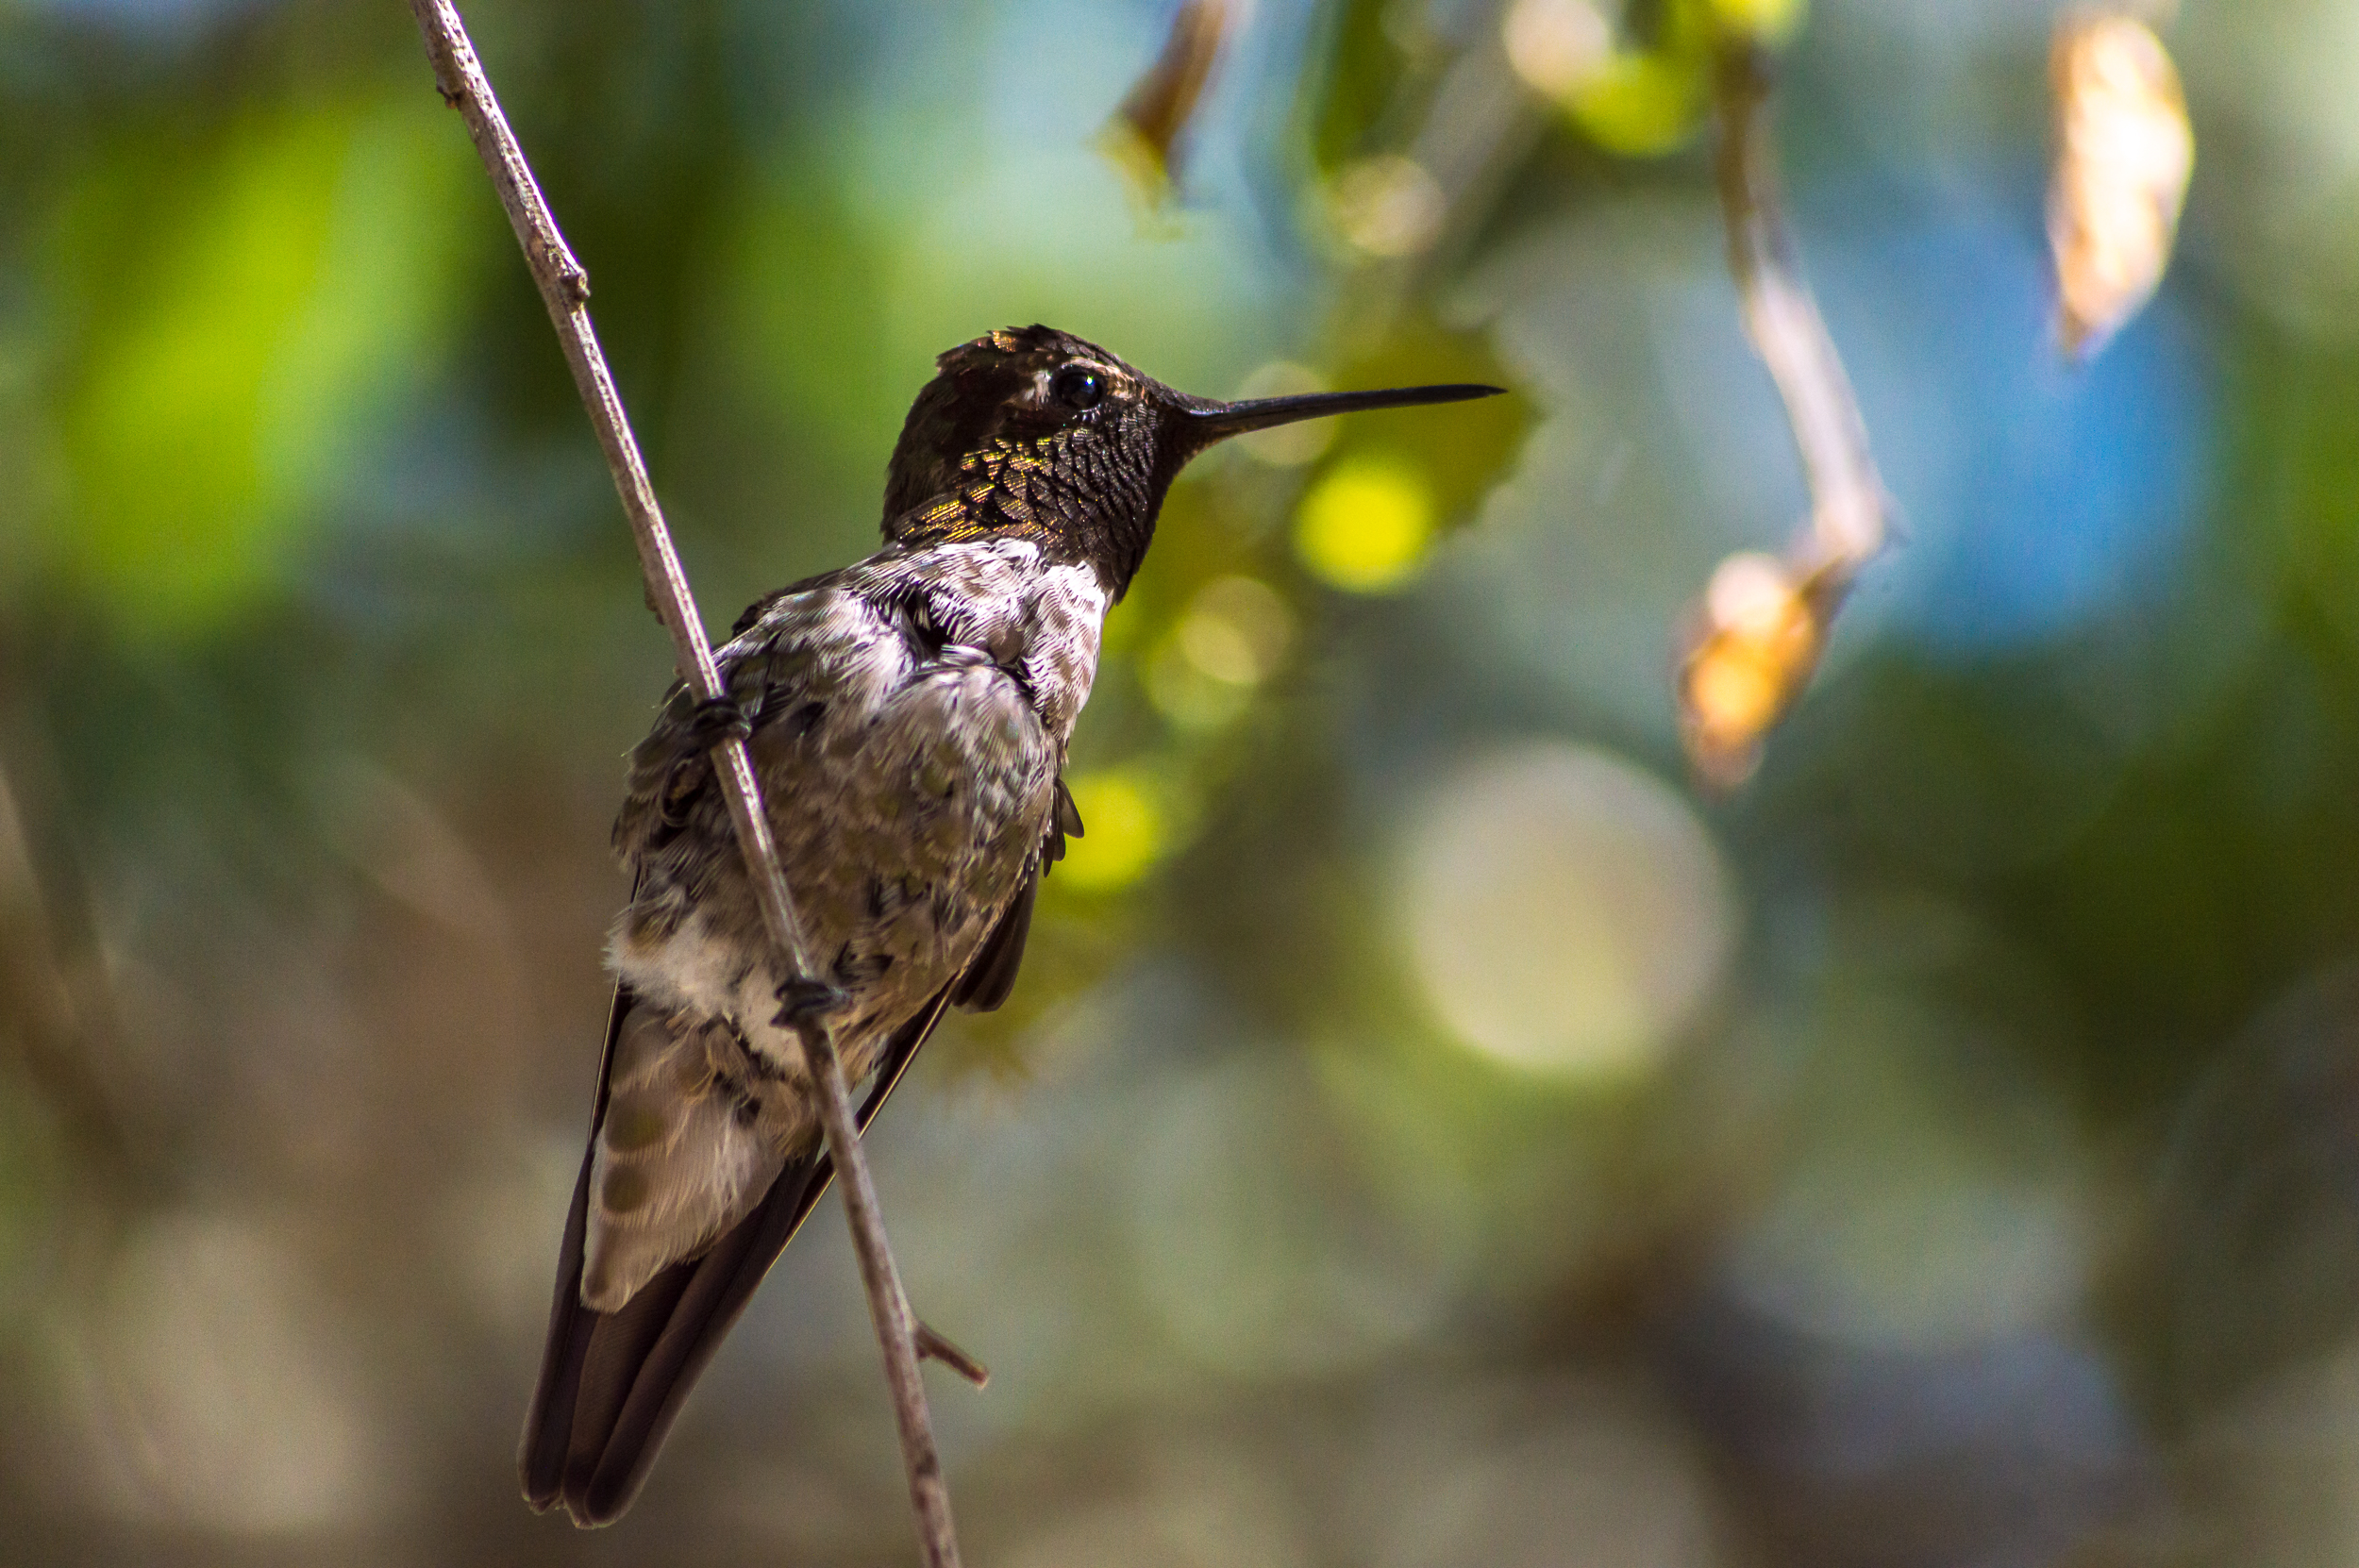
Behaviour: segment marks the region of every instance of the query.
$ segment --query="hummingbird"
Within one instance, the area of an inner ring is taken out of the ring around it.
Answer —
[[[629,761],[612,847],[635,881],[608,946],[615,986],[584,1158],[560,1247],[547,1341],[519,1453],[525,1496],[537,1511],[563,1504],[578,1526],[611,1524],[634,1501],[686,1394],[832,1177],[797,1025],[823,1022],[838,1043],[847,1081],[870,1084],[857,1119],[864,1128],[948,1009],[996,1009],[1015,982],[1041,879],[1084,828],[1062,777],[1068,741],[1096,676],[1103,620],[1142,567],[1168,486],[1191,459],[1226,438],[1309,418],[1493,395],[1488,385],[1440,385],[1223,402],[1177,392],[1089,342],[1039,325],[998,330],[945,352],[911,409],[888,466],[879,552],[770,593],[746,609],[715,657],[726,695],[705,703],[676,682]],[[746,741],[787,882],[821,975],[786,974],[763,926],[711,758],[728,735]]]

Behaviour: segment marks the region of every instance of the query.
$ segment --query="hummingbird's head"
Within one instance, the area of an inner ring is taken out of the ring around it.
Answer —
[[[1182,393],[1137,371],[1104,349],[1069,334],[1038,325],[1000,329],[940,355],[936,374],[912,405],[890,463],[883,527],[888,541],[916,543],[1012,535],[1038,539],[1056,559],[1092,563],[1113,597],[1119,598],[1143,561],[1165,492],[1180,469],[1200,451],[1231,435],[1355,409],[1456,401],[1497,393],[1494,386],[1454,385],[1325,393],[1226,403]]]

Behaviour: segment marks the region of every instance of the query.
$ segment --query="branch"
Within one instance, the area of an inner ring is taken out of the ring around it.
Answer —
[[[1680,675],[1682,729],[1695,764],[1709,781],[1727,787],[1741,781],[1757,761],[1762,738],[1799,696],[1815,667],[1831,622],[1857,572],[1881,552],[1888,538],[1888,504],[1851,386],[1801,271],[1781,205],[1775,155],[1763,120],[1770,89],[1765,52],[1752,40],[1732,36],[1721,42],[1715,75],[1721,132],[1716,172],[1729,243],[1729,266],[1742,297],[1745,325],[1784,403],[1811,497],[1811,527],[1783,561],[1749,551],[1727,559],[1715,572],[1683,657]]]
[[[102,1262],[127,1202],[155,1182],[140,1136],[126,1123],[107,1084],[109,1069],[122,1060],[122,1026],[92,913],[89,882],[65,824],[56,820],[62,789],[45,735],[28,703],[0,698],[0,1005],[16,1020],[15,1056],[30,1084],[53,1114],[78,1164],[74,1195],[88,1213],[69,1226],[75,1245],[66,1258],[81,1286]]]
[[[1882,549],[1886,533],[1885,499],[1853,391],[1800,269],[1781,203],[1776,159],[1761,113],[1771,92],[1765,57],[1757,45],[1737,42],[1725,47],[1715,75],[1723,125],[1716,173],[1729,237],[1730,268],[1743,296],[1748,330],[1784,400],[1812,498],[1814,534],[1821,549],[1862,564]]]
[[[539,287],[633,529],[650,602],[677,645],[678,676],[701,701],[725,695],[701,619],[587,310],[588,275],[566,247],[451,0],[411,0],[444,100],[462,114]],[[945,1484],[917,1363],[912,1314],[901,1289],[852,1114],[842,1062],[823,1024],[802,1025],[799,1033],[818,1094],[828,1147],[843,1181],[845,1209],[892,1393],[918,1531],[929,1568],[957,1568],[959,1557]],[[791,975],[817,974],[789,893],[745,744],[732,738],[712,748],[713,761],[767,932]]]
[[[922,1358],[938,1361],[979,1390],[988,1387],[991,1376],[987,1367],[920,1320],[914,1326],[915,1347]]]

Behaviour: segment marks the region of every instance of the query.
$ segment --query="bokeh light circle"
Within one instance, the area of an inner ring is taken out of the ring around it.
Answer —
[[[1114,892],[1136,883],[1150,870],[1168,846],[1169,824],[1149,779],[1134,770],[1117,768],[1080,774],[1069,779],[1069,791],[1085,829],[1067,841],[1065,857],[1055,868],[1062,888],[1091,892]]]
[[[1436,509],[1431,488],[1420,469],[1391,454],[1372,453],[1347,457],[1323,476],[1304,495],[1297,516],[1296,540],[1298,556],[1313,575],[1330,585],[1351,592],[1377,593],[1401,588],[1421,566],[1435,528]]]
[[[1527,85],[1552,97],[1567,94],[1587,81],[1612,55],[1613,25],[1591,0],[1514,0],[1501,22],[1502,42],[1512,68]]]
[[[1536,742],[1476,758],[1423,799],[1407,825],[1399,909],[1415,976],[1436,1013],[1456,1036],[1485,1056],[1519,1068],[1574,1077],[1627,1076],[1650,1066],[1714,992],[1733,949],[1738,918],[1728,875],[1714,840],[1677,792],[1640,768],[1592,747]]]
[[[1430,172],[1414,160],[1393,153],[1362,159],[1340,173],[1330,196],[1331,215],[1338,229],[1354,247],[1370,256],[1389,259],[1412,256],[1423,252],[1439,236],[1447,217],[1447,199]]]

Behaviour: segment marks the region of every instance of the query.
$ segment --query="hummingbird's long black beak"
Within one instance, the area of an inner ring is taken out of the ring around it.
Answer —
[[[1447,384],[1417,387],[1312,393],[1241,401],[1224,404],[1207,400],[1187,409],[1183,428],[1202,446],[1234,436],[1305,420],[1364,410],[1471,400],[1502,393],[1505,389],[1481,384]]]

